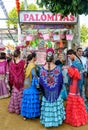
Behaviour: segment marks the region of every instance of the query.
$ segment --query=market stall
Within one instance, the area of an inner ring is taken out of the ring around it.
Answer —
[[[60,49],[65,50],[63,49],[70,48],[71,48],[72,41],[74,36],[73,29],[75,24],[77,24],[78,20],[78,18],[70,14],[69,16],[63,18],[61,14],[55,14],[55,15],[50,12],[46,11],[41,11],[43,10],[37,11],[30,11],[22,10],[24,11],[19,11],[19,22],[21,30],[20,40],[19,43],[26,48],[24,52],[25,53],[29,53],[27,52],[35,50],[38,56],[40,60],[38,60],[37,63],[38,65],[41,59],[42,60],[41,63],[44,64],[44,60],[44,56],[43,57],[43,58],[40,58],[42,55],[46,55],[45,54],[46,47],[47,48],[53,47],[56,52]]]

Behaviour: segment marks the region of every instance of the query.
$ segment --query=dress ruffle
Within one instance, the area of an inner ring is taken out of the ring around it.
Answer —
[[[40,120],[41,124],[42,124],[46,127],[57,127],[63,123],[63,120],[65,120],[65,112],[63,104],[63,101],[59,95],[59,97],[55,102],[51,102],[51,103],[47,101],[45,97],[43,96],[42,100],[41,115]]]
[[[24,117],[28,118],[32,118],[40,116],[40,104],[39,95],[39,91],[31,86],[30,88],[26,88],[23,93],[23,95],[21,107],[21,115]]]
[[[8,108],[8,111],[12,113],[20,114],[21,107],[21,103],[23,91],[23,88],[22,88],[19,90],[18,90],[14,87],[12,91],[12,93],[10,101]]]
[[[81,97],[77,95],[78,96],[74,95],[76,96],[72,95],[69,94],[68,97],[66,107],[66,118],[65,122],[73,126],[78,126],[85,125],[87,123],[88,119],[86,110],[86,106],[85,106],[83,98],[81,98]]]
[[[4,79],[2,80],[0,80],[0,99],[2,99],[10,96],[9,89],[7,87],[8,84],[6,83]]]

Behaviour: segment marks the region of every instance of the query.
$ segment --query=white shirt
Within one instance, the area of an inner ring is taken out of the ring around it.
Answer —
[[[87,58],[82,56],[80,58],[82,62],[84,70],[84,72],[87,72]]]

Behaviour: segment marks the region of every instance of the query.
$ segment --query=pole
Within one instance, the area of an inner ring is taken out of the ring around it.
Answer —
[[[24,0],[24,9],[27,10],[27,0]]]

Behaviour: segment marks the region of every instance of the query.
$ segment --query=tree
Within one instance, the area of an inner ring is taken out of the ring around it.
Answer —
[[[37,4],[41,7],[45,7],[53,13],[60,13],[64,16],[66,16],[70,14],[71,13],[74,15],[81,14],[79,15],[84,14],[88,14],[88,0],[37,0]]]
[[[7,20],[6,25],[7,23],[7,27],[10,27],[10,25],[13,25],[15,29],[16,27],[17,29],[18,18],[18,14],[15,6],[8,14],[8,16],[10,20]],[[27,8],[27,10],[38,10],[38,7],[34,4],[29,4]],[[21,1],[20,10],[24,10],[24,2],[22,2]]]
[[[87,27],[84,25],[83,24],[80,28],[80,38],[82,43],[85,43],[88,39],[88,27]]]

